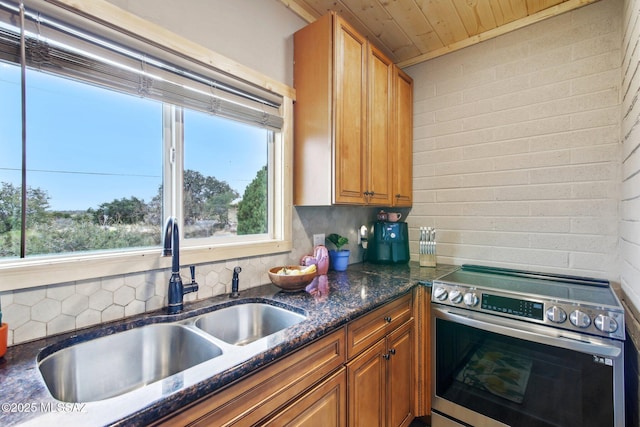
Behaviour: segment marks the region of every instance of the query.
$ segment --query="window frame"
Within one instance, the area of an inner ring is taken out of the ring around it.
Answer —
[[[138,46],[148,46],[165,51],[170,55],[178,55],[186,61],[201,69],[206,68],[216,71],[222,70],[235,78],[277,94],[283,98],[279,109],[284,121],[281,131],[274,131],[272,184],[269,189],[273,192],[273,216],[270,220],[273,233],[268,238],[248,239],[241,238],[236,241],[219,243],[209,240],[199,244],[186,244],[181,247],[181,265],[199,264],[238,258],[272,255],[292,250],[292,172],[293,150],[293,103],[295,96],[294,89],[199,45],[191,41],[106,2],[96,2],[92,0],[56,0],[56,5],[45,3],[48,14],[81,27],[98,24],[107,32],[123,33],[135,40]],[[0,261],[0,292],[40,286],[162,269],[168,269],[171,265],[171,258],[162,256],[160,248],[147,248],[143,249],[103,251],[92,253],[75,253],[52,256],[33,256],[29,258]]]

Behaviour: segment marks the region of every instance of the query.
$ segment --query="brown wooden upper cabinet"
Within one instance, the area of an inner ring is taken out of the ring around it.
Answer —
[[[294,85],[297,93],[294,112],[294,204],[312,206],[341,205],[412,206],[412,80],[353,28],[335,13],[330,13],[294,34]]]
[[[413,180],[413,159],[412,155],[413,151],[413,80],[405,73],[401,69],[394,67],[395,72],[394,77],[395,101],[395,105],[394,109],[396,122],[394,126],[395,132],[394,166],[393,181],[393,206],[404,207],[408,207],[412,206]]]

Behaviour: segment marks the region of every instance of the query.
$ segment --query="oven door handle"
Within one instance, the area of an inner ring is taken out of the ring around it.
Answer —
[[[432,304],[431,309],[435,317],[503,335],[553,346],[565,348],[583,353],[596,355],[604,357],[617,358],[622,355],[622,342],[605,338],[593,337],[522,321],[513,320],[508,318],[463,310],[449,309],[444,309]]]

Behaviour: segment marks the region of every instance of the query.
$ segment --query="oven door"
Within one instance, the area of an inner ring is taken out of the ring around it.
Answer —
[[[584,335],[506,318],[447,307],[432,303],[433,362],[432,405],[434,411],[433,426],[496,426],[541,427],[551,426],[574,427],[623,427],[624,421],[623,342]]]

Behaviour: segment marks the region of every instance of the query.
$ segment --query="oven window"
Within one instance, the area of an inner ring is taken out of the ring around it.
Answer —
[[[435,387],[437,396],[503,423],[521,427],[544,427],[548,426],[579,427],[592,426],[597,427],[612,426],[614,422],[613,397],[613,372],[612,361],[571,350],[505,336],[445,320],[436,317],[435,358]]]

